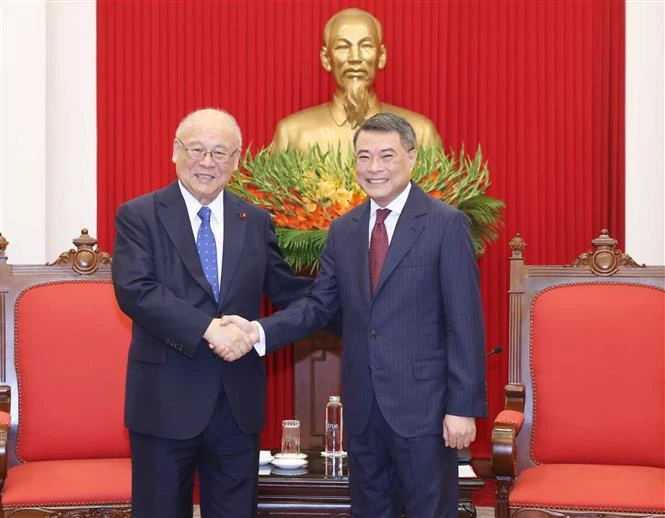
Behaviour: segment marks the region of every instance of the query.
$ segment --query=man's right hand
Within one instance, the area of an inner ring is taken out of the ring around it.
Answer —
[[[238,327],[244,331],[252,341],[252,344],[257,344],[260,340],[260,336],[259,331],[257,327],[254,323],[247,320],[237,315],[224,315],[221,320],[222,325],[232,324]]]
[[[210,348],[220,357],[227,361],[233,361],[240,358],[250,351],[255,343],[250,336],[239,327],[231,322],[224,322],[219,318],[215,318],[211,322],[203,336],[204,339],[208,341]]]

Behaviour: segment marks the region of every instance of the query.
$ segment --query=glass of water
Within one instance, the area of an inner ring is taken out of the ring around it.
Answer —
[[[291,420],[282,420],[282,429],[281,452],[283,454],[300,454],[300,421],[292,419]]]

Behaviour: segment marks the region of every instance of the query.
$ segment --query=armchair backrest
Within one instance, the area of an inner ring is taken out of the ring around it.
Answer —
[[[0,253],[0,296],[4,305],[2,316],[3,340],[0,357],[0,381],[12,386],[12,431],[9,444],[10,462],[69,459],[129,457],[129,443],[123,417],[126,362],[131,333],[131,323],[116,305],[110,273],[110,256],[93,248],[95,242],[84,230],[80,238],[74,241],[78,249],[63,253],[52,265],[7,265],[3,247]]]
[[[568,266],[527,266],[522,256],[524,242],[518,237],[512,240],[510,310],[510,382],[524,385],[526,389],[524,429],[518,439],[518,449],[531,455],[519,455],[521,469],[534,463],[584,463],[665,466],[665,267],[640,266],[616,248],[616,242],[604,232],[592,242],[593,248]]]

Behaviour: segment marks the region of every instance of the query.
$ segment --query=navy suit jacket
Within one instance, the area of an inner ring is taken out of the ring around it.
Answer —
[[[368,421],[374,396],[387,422],[396,433],[407,438],[442,432],[442,421],[445,414],[477,417],[486,415],[484,332],[478,270],[467,217],[460,211],[426,194],[414,183],[392,237],[375,296],[370,294],[368,243],[370,203],[363,204],[333,222],[321,258],[321,269],[308,295],[286,309],[260,321],[265,331],[268,352],[300,338],[325,325],[338,309],[342,311],[344,416],[346,428],[352,433],[362,433]]]
[[[133,320],[132,337],[128,361],[125,412],[126,425],[136,432],[172,439],[187,439],[202,433],[212,414],[222,385],[234,417],[244,433],[258,433],[263,426],[265,394],[265,369],[263,359],[253,350],[236,362],[228,363],[215,356],[202,337],[213,317],[222,314],[238,314],[251,320],[259,317],[262,290],[278,305],[284,307],[301,296],[311,281],[305,278],[296,277],[281,255],[269,214],[224,190],[224,245],[219,304],[215,302],[211,288],[203,273],[185,203],[176,181],[167,187],[122,204],[117,211],[112,271],[116,296],[121,309]]]

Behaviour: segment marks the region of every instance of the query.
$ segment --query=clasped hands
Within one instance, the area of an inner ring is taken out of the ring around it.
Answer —
[[[251,322],[237,315],[231,315],[213,319],[203,336],[204,339],[208,341],[210,349],[218,356],[226,361],[234,361],[239,359],[250,351],[256,343],[260,342],[260,335],[257,326]]]

